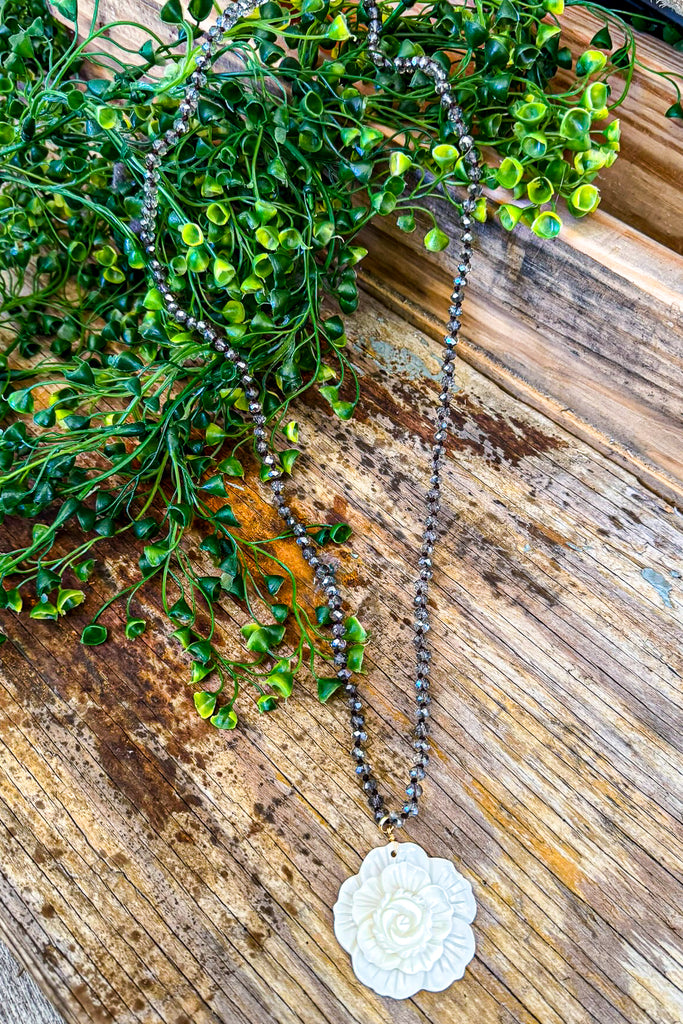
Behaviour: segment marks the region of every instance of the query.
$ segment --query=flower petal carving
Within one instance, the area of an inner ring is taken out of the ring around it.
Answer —
[[[335,935],[343,948],[351,954],[353,969],[359,980],[379,994],[397,999],[407,998],[421,990],[440,991],[462,976],[475,951],[474,937],[470,924],[477,911],[470,883],[458,872],[452,862],[441,858],[431,858],[415,843],[392,843],[369,851],[357,874],[342,884],[334,911]]]

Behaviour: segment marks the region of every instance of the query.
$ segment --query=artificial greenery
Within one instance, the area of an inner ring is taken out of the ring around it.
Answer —
[[[139,563],[133,582],[108,597],[81,633],[83,644],[98,645],[108,636],[99,618],[114,601],[124,601],[128,639],[145,632],[137,601],[140,589],[157,583],[173,636],[188,653],[196,710],[220,729],[235,727],[237,695],[245,682],[263,712],[290,694],[296,671],[306,662],[325,701],[338,685],[321,632],[327,609],[309,614],[298,596],[295,575],[278,554],[284,536],[249,540],[241,530],[230,497],[254,463],[246,405],[232,366],[165,314],[159,293],[149,286],[137,234],[144,158],[152,139],[171,125],[212,6],[210,0],[191,0],[185,17],[177,0],[168,0],[160,15],[175,37],[167,44],[151,29],[123,23],[97,28],[97,5],[88,37],[80,41],[38,0],[0,0],[0,326],[5,348],[0,364],[0,515],[5,519],[5,552],[0,561],[0,605],[36,619],[58,619],[86,601],[86,582],[116,537],[124,537]],[[356,267],[366,253],[357,236],[374,217],[392,217],[404,232],[415,231],[418,213],[432,218],[423,242],[432,252],[446,248],[448,236],[423,204],[430,195],[457,206],[456,184],[466,181],[450,131],[428,80],[417,70],[411,81],[375,70],[365,51],[366,17],[362,4],[305,0],[284,8],[270,0],[233,32],[204,86],[192,130],[165,160],[162,173],[159,248],[185,305],[215,325],[240,349],[258,380],[283,469],[290,474],[297,456],[298,428],[290,407],[304,391],[316,387],[332,417],[351,418],[360,387],[347,349],[343,317],[358,306]],[[619,122],[611,115],[626,94],[637,59],[632,32],[617,16],[585,3],[605,24],[576,62],[562,42],[562,1],[480,0],[470,8],[440,2],[409,10],[383,3],[385,45],[390,54],[433,54],[452,74],[462,106],[486,158],[485,185],[506,195],[496,214],[508,230],[520,225],[550,239],[561,229],[561,201],[573,217],[591,213],[600,201],[595,176],[619,155]],[[242,609],[244,653],[230,659],[215,642],[216,609],[231,599]],[[353,617],[347,623],[351,667],[360,670],[366,633]],[[148,37],[135,54],[103,38],[128,27]],[[348,539],[347,525],[310,527],[321,547]],[[75,22],[75,0],[57,0],[61,18]],[[184,539],[192,524],[202,554],[193,558]],[[483,220],[489,211],[483,199],[475,214]]]

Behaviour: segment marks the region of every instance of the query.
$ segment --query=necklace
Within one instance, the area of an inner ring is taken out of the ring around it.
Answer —
[[[291,530],[324,595],[330,612],[333,657],[337,676],[347,692],[353,741],[351,756],[376,823],[388,843],[367,853],[357,874],[343,882],[334,909],[334,932],[341,946],[350,953],[357,978],[381,995],[406,999],[422,989],[441,991],[462,976],[475,951],[471,925],[476,909],[471,887],[449,860],[429,857],[417,843],[397,843],[395,833],[416,814],[429,759],[428,733],[430,668],[428,587],[433,574],[433,557],[440,506],[441,475],[449,417],[455,357],[464,293],[472,256],[472,215],[481,192],[479,159],[444,70],[438,62],[426,56],[386,58],[380,47],[381,15],[376,0],[365,0],[369,21],[367,48],[375,67],[408,76],[419,70],[431,80],[449,122],[453,125],[469,181],[461,215],[461,249],[444,342],[441,384],[431,455],[431,472],[415,593],[414,641],[416,654],[416,709],[413,735],[414,763],[410,769],[405,802],[400,810],[388,810],[365,751],[367,737],[363,704],[348,666],[341,593],[334,566],[321,560],[304,526],[286,502],[281,470],[267,440],[266,421],[259,390],[246,362],[214,326],[184,310],[170,286],[155,243],[161,160],[189,128],[209,66],[224,34],[258,6],[257,0],[235,0],[208,31],[172,127],[154,141],[146,158],[140,238],[145,248],[149,269],[169,315],[187,330],[195,332],[233,364],[244,388],[253,429],[254,447],[264,466],[277,512]]]

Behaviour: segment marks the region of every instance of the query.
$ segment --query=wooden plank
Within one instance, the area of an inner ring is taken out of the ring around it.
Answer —
[[[112,542],[112,561],[87,604],[58,626],[3,615],[0,751],[0,913],[5,937],[30,965],[70,1023],[207,1024],[229,1021],[435,1024],[458,1019],[527,1024],[678,1024],[683,1011],[679,907],[681,898],[681,643],[681,518],[625,472],[461,362],[443,501],[445,530],[434,589],[434,758],[423,811],[409,833],[435,856],[453,856],[472,880],[479,898],[478,953],[464,981],[442,994],[423,993],[401,1005],[382,1000],[358,986],[331,933],[331,908],[338,886],[378,837],[350,771],[346,712],[340,700],[321,707],[305,681],[279,712],[260,718],[243,698],[240,731],[221,735],[194,716],[177,647],[164,636],[153,591],[138,606],[151,627],[134,645],[122,640],[122,614],[114,607],[105,616],[114,638],[106,648],[82,648],[76,638],[99,598],[130,578],[131,550]],[[297,409],[305,450],[291,500],[307,519],[345,518],[356,530],[351,545],[338,552],[354,606],[372,632],[366,680],[373,758],[383,779],[404,776],[410,695],[410,597],[434,395],[437,345],[369,299],[350,327],[352,353],[363,374],[363,399],[354,423],[331,422],[327,407]],[[252,536],[275,529],[275,516],[253,485],[253,467],[238,510]],[[226,603],[219,634],[226,649],[235,649],[241,609]],[[299,556],[286,542],[290,565]]]
[[[682,68],[680,55],[670,46],[644,33],[635,33],[640,67],[634,76],[628,97],[615,113],[623,123],[619,160],[597,181],[602,195],[602,209],[626,224],[679,253],[683,253],[683,123],[665,118],[665,112],[676,100],[675,90],[660,74],[664,72],[678,76],[679,84]],[[575,55],[587,48],[593,35],[601,23],[585,11],[576,9],[568,11],[566,41]],[[614,78],[611,83],[616,96],[621,92],[620,79]],[[624,41],[613,33],[615,47]]]
[[[591,220],[581,221],[550,244],[530,234],[508,234],[495,220],[479,227],[473,270],[464,309],[461,355],[473,365],[632,472],[650,488],[669,499],[683,504],[683,258],[601,212]],[[374,220],[363,241],[369,251],[361,272],[366,289],[432,336],[441,337],[457,261],[457,243],[436,257],[426,253],[421,240],[429,225],[425,221],[413,235],[403,235],[387,218]],[[445,230],[457,239],[457,218],[441,205],[430,204]]]

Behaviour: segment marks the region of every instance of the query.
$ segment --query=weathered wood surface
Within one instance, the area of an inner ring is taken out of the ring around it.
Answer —
[[[482,229],[463,319],[462,356],[506,388],[621,464],[658,493],[683,505],[683,258],[603,213],[567,228],[552,244],[538,240],[530,232],[509,234],[493,219]],[[388,218],[375,221],[363,240],[369,252],[361,271],[366,287],[409,321],[439,339],[443,333],[443,319],[457,262],[457,245],[436,257],[426,254],[421,240],[430,224],[405,237]],[[456,220],[439,206],[439,223],[456,238]]]
[[[453,856],[473,882],[480,902],[477,955],[462,984],[395,1005],[359,988],[331,933],[331,908],[338,887],[377,837],[349,768],[346,712],[341,702],[320,706],[305,683],[279,713],[261,718],[242,703],[243,729],[219,735],[193,715],[177,648],[164,637],[151,595],[141,609],[152,628],[133,645],[121,640],[122,618],[114,609],[105,618],[115,638],[106,649],[78,646],[79,629],[112,580],[98,579],[92,602],[61,627],[11,618],[2,623],[11,640],[2,648],[0,787],[2,931],[70,1022],[169,1024],[233,1022],[440,1022],[452,1020],[537,1024],[678,1024],[683,1014],[681,938],[681,578],[681,517],[620,468],[461,363],[444,498],[445,531],[434,594],[436,660],[433,769],[423,815],[410,832],[436,856]],[[435,382],[436,345],[369,298],[351,326],[351,343],[364,376],[360,416],[332,432],[323,410],[299,410],[305,447],[293,503],[309,518],[344,517],[356,531],[340,558],[354,604],[373,633],[364,688],[371,711],[372,754],[383,778],[403,775],[410,692],[410,590]],[[275,527],[274,513],[247,484],[239,513],[255,535]],[[227,603],[220,631],[226,648],[234,649],[240,611]],[[115,550],[111,573],[119,584],[128,578],[126,550]]]
[[[347,714],[340,700],[321,707],[305,679],[279,713],[260,718],[243,700],[241,730],[220,735],[196,717],[185,685],[185,659],[164,633],[153,590],[139,607],[151,626],[133,645],[122,640],[123,619],[115,607],[104,617],[113,638],[105,648],[83,648],[77,636],[100,599],[129,579],[129,550],[113,544],[109,575],[96,578],[89,602],[59,626],[2,616],[9,641],[0,648],[0,932],[70,1024],[344,1024],[480,1022],[497,1024],[679,1024],[683,1018],[681,646],[683,523],[668,500],[680,492],[680,265],[655,214],[647,237],[620,222],[615,208],[578,224],[551,248],[486,227],[479,244],[466,327],[444,495],[445,532],[433,594],[435,659],[433,764],[422,814],[410,831],[434,856],[453,856],[474,884],[480,905],[477,955],[463,981],[445,992],[391,1004],[359,987],[330,930],[336,889],[378,837],[349,768]],[[374,633],[367,657],[372,756],[383,778],[404,778],[410,695],[410,602],[432,406],[448,255],[433,266],[402,236],[403,258],[392,263],[395,241],[383,227],[364,282],[371,292],[348,330],[364,388],[357,418],[334,426],[323,408],[298,408],[305,454],[297,465],[293,504],[309,520],[347,519],[356,532],[339,556],[355,608]],[[251,475],[237,508],[251,536],[271,533],[276,521]],[[105,0],[101,18],[153,18],[158,6]],[[226,649],[235,650],[242,611],[226,602],[219,630]],[[300,568],[304,592],[312,596],[296,547],[286,542],[279,552]],[[657,149],[663,180],[679,145]],[[623,189],[637,196],[625,154]]]
[[[0,1024],[63,1024],[63,1019],[46,999],[29,972],[21,966],[11,954],[5,944],[0,941]]]

